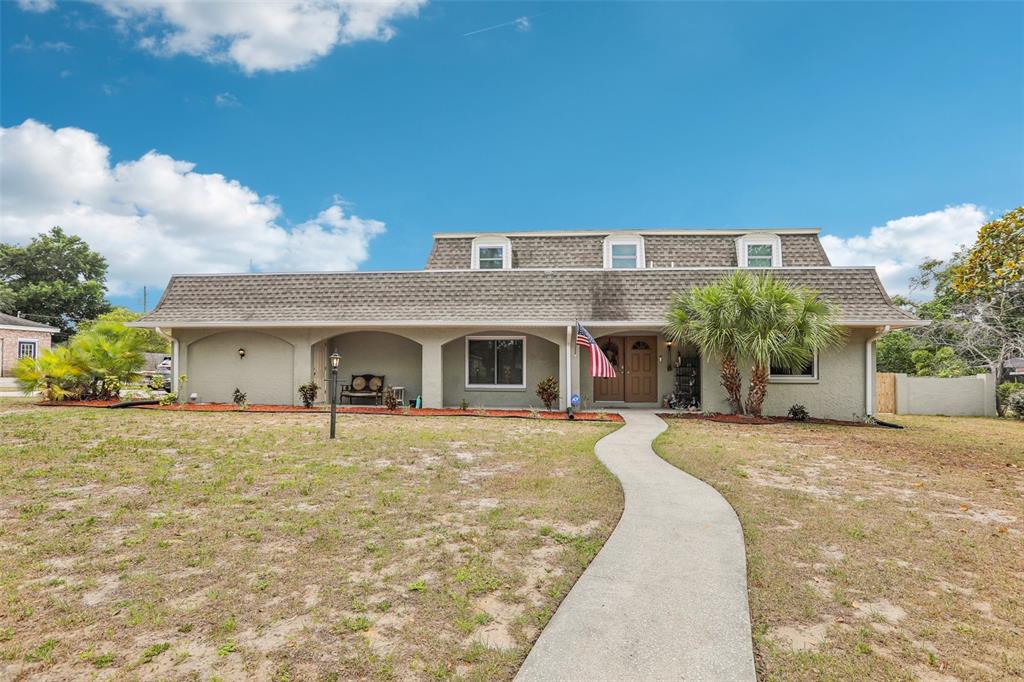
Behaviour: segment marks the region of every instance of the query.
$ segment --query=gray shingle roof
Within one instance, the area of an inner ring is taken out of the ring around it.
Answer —
[[[49,331],[55,332],[60,330],[55,327],[38,322],[2,313],[0,313],[0,325],[23,327],[28,330],[43,332]]]
[[[705,233],[684,234],[674,233],[666,234],[653,231],[636,233],[644,235],[646,259],[657,267],[737,267],[735,239],[738,233],[709,234]],[[599,268],[603,266],[603,242],[608,233],[599,232],[592,234],[538,236],[518,236],[510,234],[514,268],[547,268],[568,267]],[[830,263],[815,233],[791,234],[781,233],[783,265],[788,267],[809,266],[828,266]],[[472,236],[435,238],[426,267],[430,269],[470,269]]]
[[[187,327],[191,324],[286,324],[419,321],[433,323],[517,321],[568,323],[574,321],[660,321],[672,294],[718,279],[730,269],[550,270],[513,270],[430,270],[406,272],[366,272],[173,276],[157,308],[139,321],[142,325]],[[891,304],[873,268],[827,268],[775,269],[776,276],[821,292],[842,307],[843,320],[850,324],[875,322],[912,323],[917,319]]]

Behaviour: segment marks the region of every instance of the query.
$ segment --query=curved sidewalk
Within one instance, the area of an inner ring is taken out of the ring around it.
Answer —
[[[596,454],[620,480],[625,492],[625,510],[611,537],[569,593],[537,641],[516,677],[520,682],[566,680],[755,680],[746,583],[745,553],[741,528],[733,509],[714,489],[662,460],[652,450],[651,443],[667,426],[653,411],[624,410],[626,425],[597,443]]]

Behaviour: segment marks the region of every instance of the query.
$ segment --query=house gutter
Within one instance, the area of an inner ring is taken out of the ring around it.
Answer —
[[[866,392],[865,394],[866,416],[869,417],[873,416],[874,410],[874,377],[875,373],[874,352],[874,345],[876,341],[892,331],[891,325],[886,324],[881,331],[876,333],[867,340],[865,345],[866,361],[865,365],[866,377]]]

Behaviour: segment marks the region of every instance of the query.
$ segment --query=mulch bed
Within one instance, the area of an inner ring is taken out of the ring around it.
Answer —
[[[758,417],[747,415],[742,415],[715,413],[708,415],[700,413],[677,412],[675,413],[659,413],[658,416],[667,419],[691,419],[712,421],[722,423],[750,425],[767,425],[787,423],[797,423],[846,426],[874,426],[866,422],[813,418],[800,421],[794,420],[783,417]]]
[[[338,414],[356,414],[398,416],[455,416],[517,418],[531,418],[551,420],[568,420],[567,414],[563,411],[539,411],[500,409],[474,409],[464,410],[452,408],[413,408],[391,411],[381,408],[365,406],[338,406]],[[137,405],[132,407],[136,409],[201,412],[243,412],[232,403],[184,403],[168,405]],[[326,414],[329,410],[325,407],[306,408],[301,406],[256,404],[248,406],[244,412],[263,413],[315,413]],[[36,404],[51,407],[98,407],[107,408],[117,405],[120,401],[44,401]],[[577,412],[574,418],[578,421],[624,422],[619,414],[592,412]]]

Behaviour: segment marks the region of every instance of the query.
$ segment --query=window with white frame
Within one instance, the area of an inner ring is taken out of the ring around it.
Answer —
[[[617,236],[613,235],[606,238],[604,242],[604,267],[615,269],[635,269],[644,267],[645,257],[644,242],[642,236],[636,235],[629,235]]]
[[[781,241],[777,235],[771,234],[758,234],[756,235],[745,235],[737,239],[737,259],[739,267],[763,268],[782,267]]]
[[[519,336],[500,337],[494,336],[466,337],[466,388],[525,388],[525,337]]]
[[[37,340],[18,340],[17,355],[19,359],[24,357],[37,358]]]
[[[472,269],[511,269],[511,245],[509,239],[502,237],[477,237],[472,244]]]
[[[792,383],[811,383],[819,381],[818,364],[818,355],[816,352],[812,358],[804,367],[796,369],[792,369],[781,367],[771,366],[769,372],[769,380],[773,382]]]

